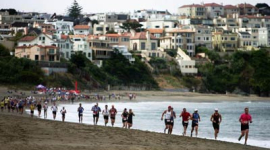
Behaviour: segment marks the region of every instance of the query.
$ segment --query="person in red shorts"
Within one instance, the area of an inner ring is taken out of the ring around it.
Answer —
[[[183,136],[187,135],[186,134],[186,131],[188,126],[189,120],[191,116],[189,112],[186,111],[186,108],[183,108],[183,110],[179,117],[182,117],[182,124],[184,129]]]
[[[245,136],[245,143],[244,143],[246,146],[249,132],[249,123],[252,123],[252,117],[249,113],[249,109],[247,108],[244,109],[245,113],[244,113],[240,116],[239,121],[241,124],[241,134],[238,140],[240,141],[243,136]]]

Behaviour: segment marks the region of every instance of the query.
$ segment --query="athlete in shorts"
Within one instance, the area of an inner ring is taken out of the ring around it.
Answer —
[[[51,108],[53,116],[54,121],[55,120],[58,108],[56,105],[55,101],[53,105]]]
[[[249,113],[249,110],[250,109],[246,108],[244,109],[245,113],[244,113],[240,116],[239,121],[241,124],[241,134],[238,140],[240,141],[243,136],[245,136],[245,144],[244,142],[245,146],[247,143],[249,131],[249,123],[252,123],[252,117]]]
[[[30,111],[32,119],[33,118],[34,112],[35,107],[33,103],[30,105]]]
[[[77,110],[79,119],[79,123],[82,123],[83,119],[83,114],[84,108],[83,108],[81,103],[80,102],[78,109]]]
[[[127,109],[125,108],[121,116],[122,118],[123,128],[127,128],[127,124],[128,114]]]
[[[43,104],[44,114],[44,119],[47,118],[47,112],[48,106],[46,101],[44,105]]]
[[[182,123],[184,130],[183,134],[182,132],[183,136],[186,136],[186,132],[189,122],[189,121],[191,117],[190,113],[186,111],[186,108],[183,108],[183,110],[179,117],[182,117]]]
[[[66,121],[65,120],[65,115],[67,112],[64,106],[60,111],[60,112],[62,115],[62,122]]]
[[[165,115],[165,127],[164,132],[165,134],[167,129],[168,129],[168,133],[169,135],[172,127],[171,120],[172,115],[173,117],[173,112],[171,110],[171,106],[168,106],[168,110],[166,110],[162,113],[161,120],[163,120],[163,116]]]
[[[213,113],[210,119],[211,123],[212,122],[214,130],[215,130],[214,137],[215,135],[215,139],[216,141],[219,132],[220,124],[222,121],[222,116],[218,113],[218,109],[216,107],[214,114]]]
[[[128,122],[127,120],[128,124],[128,128],[130,129],[132,127],[133,123],[133,116],[135,116],[135,115],[132,110],[133,109],[129,109],[128,118]]]
[[[112,107],[109,111],[111,122],[112,126],[114,126],[116,116],[117,112],[117,111],[114,106],[113,104]]]
[[[172,134],[173,129],[174,125],[174,119],[176,118],[176,114],[173,109],[173,106],[171,109],[173,116],[171,116],[171,131],[170,129],[169,134]]]
[[[198,113],[198,109],[195,109],[195,110],[191,117],[192,123],[191,137],[192,137],[194,129],[195,129],[196,134],[196,138],[198,135],[198,129],[199,121],[202,121],[200,119],[200,115]]]
[[[42,106],[40,102],[37,104],[38,115],[40,118]]]
[[[99,106],[98,108],[98,103],[96,103],[96,105],[92,107],[93,115],[93,121],[94,125],[97,125],[99,117],[99,112],[101,112],[101,110]]]
[[[105,105],[105,108],[102,112],[104,119],[105,126],[107,126],[108,121],[109,117],[109,114],[108,105]]]

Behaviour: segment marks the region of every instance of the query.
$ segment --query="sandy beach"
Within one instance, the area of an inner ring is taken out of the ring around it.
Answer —
[[[172,135],[167,135],[159,133],[141,131],[137,130],[132,130],[117,128],[97,126],[87,125],[72,123],[65,123],[54,121],[43,120],[36,118],[31,118],[27,115],[19,115],[5,112],[0,114],[0,149],[3,150],[66,150],[82,150],[86,149],[101,150],[107,149],[114,150],[127,150],[125,149],[134,150],[166,150],[171,149],[176,150],[180,149],[191,150],[218,150],[216,149],[225,150],[231,149],[238,150],[252,150],[256,149],[259,150],[264,148],[248,146],[237,144],[218,141]]]

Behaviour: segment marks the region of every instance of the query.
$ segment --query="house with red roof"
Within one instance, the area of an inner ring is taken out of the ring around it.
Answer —
[[[224,9],[223,5],[215,3],[206,3],[202,6],[204,6],[206,10],[206,16],[209,18],[214,18],[220,16],[224,16]]]
[[[189,5],[184,5],[178,8],[178,13],[179,15],[184,16],[191,18],[205,18],[206,16],[206,10],[204,6],[199,4],[193,4]]]
[[[241,15],[254,15],[258,13],[258,8],[257,8],[254,6],[250,4],[246,3],[240,3],[242,4],[238,4],[237,7],[239,8],[240,14]]]
[[[224,15],[225,17],[229,16],[233,14],[239,14],[240,12],[238,7],[233,5],[225,5],[224,8]]]
[[[51,45],[57,43],[52,39],[52,35],[44,34],[46,33],[42,33],[38,35],[28,35],[22,38],[18,41],[18,46],[24,46],[39,45]]]
[[[87,25],[76,25],[76,27],[75,25],[73,29],[74,31],[74,35],[87,35],[91,34],[91,27]]]
[[[139,32],[131,31],[130,44],[131,48],[133,51],[150,50],[157,50],[158,43],[158,39],[151,34],[150,33],[149,31],[145,32]]]

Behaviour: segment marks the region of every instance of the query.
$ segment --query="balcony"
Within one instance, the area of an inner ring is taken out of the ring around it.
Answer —
[[[49,51],[48,50],[47,55],[60,55],[60,51],[58,50],[54,51]]]

